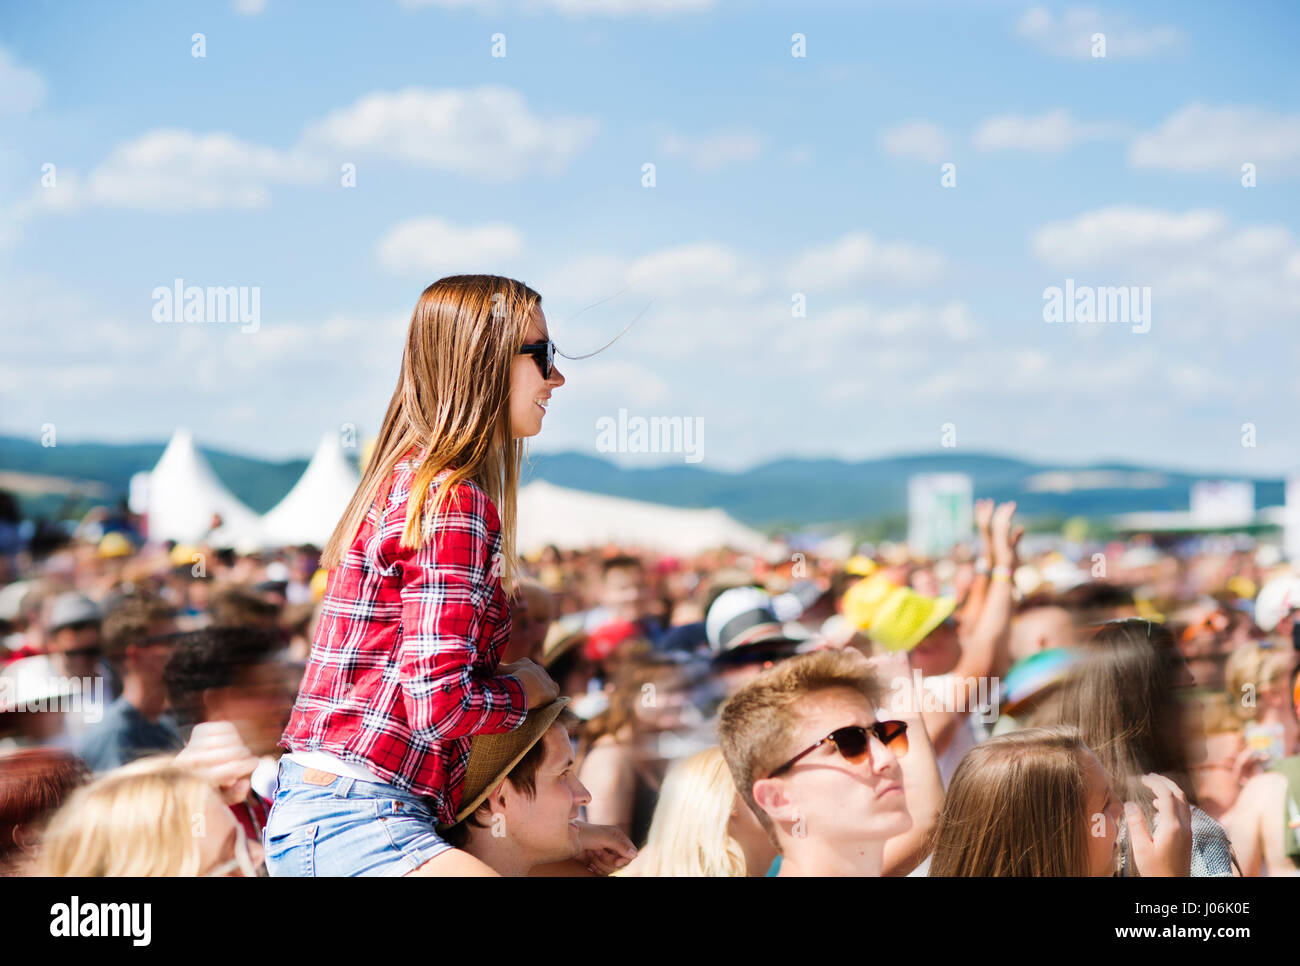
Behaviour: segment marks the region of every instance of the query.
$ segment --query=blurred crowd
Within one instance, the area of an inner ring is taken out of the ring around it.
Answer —
[[[629,865],[566,870],[624,875],[912,874],[977,875],[1283,875],[1300,867],[1300,748],[1295,687],[1300,576],[1272,544],[1230,534],[1158,544],[1147,537],[1105,543],[1021,535],[1011,504],[976,503],[977,537],[936,559],[918,559],[901,544],[863,545],[847,560],[778,542],[762,557],[723,549],[684,558],[631,547],[549,548],[525,557],[504,664],[529,659],[545,667],[570,703],[564,717],[588,823],[621,828],[639,850]],[[276,783],[280,741],[309,654],[326,579],[313,546],[247,556],[213,546],[145,543],[132,516],[95,512],[63,540],[0,537],[0,867],[8,875],[264,875],[263,831]],[[537,852],[532,871],[564,872],[564,854]],[[1036,823],[1044,801],[1063,815]]]

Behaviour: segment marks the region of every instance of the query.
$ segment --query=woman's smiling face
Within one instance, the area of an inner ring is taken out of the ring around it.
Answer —
[[[553,368],[549,379],[544,379],[537,361],[532,356],[520,354],[514,358],[511,375],[510,402],[510,420],[512,436],[518,438],[535,436],[539,433],[552,391],[565,383],[565,378],[557,368]],[[539,307],[531,317],[524,343],[544,342],[549,338],[545,316]]]

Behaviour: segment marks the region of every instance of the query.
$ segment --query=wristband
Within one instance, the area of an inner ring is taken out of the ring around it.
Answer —
[[[995,580],[1010,580],[1012,576],[1011,568],[1003,565],[992,567],[992,578]]]

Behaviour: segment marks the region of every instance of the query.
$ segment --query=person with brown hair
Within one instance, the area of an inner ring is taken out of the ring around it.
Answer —
[[[1162,625],[1142,618],[1127,618],[1104,623],[1083,646],[1084,658],[1075,666],[1061,692],[1060,723],[1074,727],[1101,763],[1119,795],[1139,806],[1148,825],[1156,820],[1152,797],[1143,777],[1154,772],[1174,782],[1191,805],[1193,841],[1192,876],[1232,876],[1237,863],[1224,828],[1198,807],[1185,742],[1188,732],[1180,692],[1185,692],[1192,678],[1169,630]],[[1130,875],[1130,850],[1121,831],[1121,871]]]
[[[492,275],[446,276],[424,290],[412,314],[398,381],[362,479],[320,558],[330,575],[310,657],[282,744],[291,751],[280,762],[279,786],[264,834],[272,874],[357,875],[490,875],[490,867],[446,843],[436,832],[436,824],[454,822],[474,735],[509,732],[523,725],[528,709],[554,700],[559,690],[542,668],[529,659],[500,663],[511,625],[508,597],[517,588],[516,493],[525,439],[539,433],[549,399],[566,380],[553,364],[554,351],[538,293],[519,281]]]
[[[719,721],[719,742],[738,790],[783,856],[779,876],[881,876],[886,864],[886,843],[912,829],[898,756],[907,753],[909,725],[897,720],[877,721],[875,710],[886,696],[864,658],[855,652],[826,650],[789,658],[747,682],[723,707]]]
[[[178,751],[184,743],[174,718],[168,711],[168,698],[164,683],[164,669],[176,643],[177,631],[174,609],[162,599],[147,593],[136,593],[123,598],[110,609],[103,622],[104,656],[123,687],[121,695],[106,708],[102,720],[89,727],[77,740],[74,750],[97,775],[148,754]]]
[[[1115,875],[1119,867],[1119,835],[1121,808],[1104,768],[1072,728],[1059,727],[1028,729],[990,739],[968,752],[950,781],[934,837],[929,876],[967,876],[1074,877]],[[1190,811],[1182,790],[1164,776],[1148,775],[1142,780],[1155,796],[1155,808],[1161,819],[1154,836],[1147,836],[1140,812],[1132,802],[1123,805],[1139,870],[1146,876],[1187,876],[1191,865]]]
[[[544,872],[585,875],[582,867],[602,875],[628,863],[637,853],[628,842],[612,850],[584,852],[580,809],[592,799],[578,777],[569,731],[579,720],[568,708],[569,699],[563,697],[530,712],[524,726],[512,732],[478,736],[473,740],[462,800],[455,825],[441,829],[446,840],[484,863],[501,876],[520,876]],[[553,868],[555,864],[577,859],[582,863],[571,870]]]

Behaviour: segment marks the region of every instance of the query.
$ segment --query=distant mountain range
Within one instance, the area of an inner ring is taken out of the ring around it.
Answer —
[[[1208,477],[1127,464],[1108,463],[1074,467],[1038,463],[997,455],[953,451],[850,462],[832,459],[782,459],[739,472],[722,472],[689,465],[626,469],[597,457],[576,453],[533,454],[523,482],[539,478],[560,486],[684,507],[720,507],[745,524],[768,530],[798,528],[820,524],[859,527],[872,523],[896,530],[907,509],[907,479],[915,473],[960,472],[971,476],[976,496],[1017,500],[1023,517],[1044,520],[1081,516],[1095,519],[1126,512],[1188,509],[1190,485]],[[62,444],[48,448],[28,439],[0,436],[0,472],[33,474],[98,482],[114,495],[125,496],[132,473],[153,468],[166,443],[112,444]],[[287,493],[307,465],[304,459],[275,462],[202,447],[216,474],[237,496],[257,512],[266,512]],[[17,493],[24,512],[46,514],[74,511],[66,498]],[[1257,508],[1283,503],[1285,482],[1278,478],[1254,479]]]

